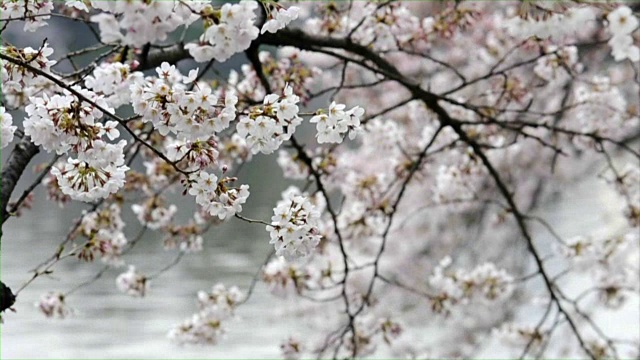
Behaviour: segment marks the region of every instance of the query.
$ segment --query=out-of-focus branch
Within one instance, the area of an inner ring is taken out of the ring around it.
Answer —
[[[15,302],[15,296],[12,292],[10,288],[5,285],[4,283],[0,282],[0,312],[4,312],[4,311],[12,306]]]
[[[140,67],[136,70],[145,70],[154,68],[160,66],[163,62],[167,62],[173,64],[185,59],[190,58],[188,51],[184,49],[184,44],[180,43],[164,48],[149,51],[143,66]]]
[[[7,166],[3,168],[1,175],[0,204],[1,212],[0,216],[2,225],[7,220],[10,215],[7,209],[8,203],[17,183],[29,162],[39,152],[39,148],[30,141],[32,140],[28,137],[24,137],[14,148],[8,160]],[[2,232],[0,228],[0,240],[2,236]]]

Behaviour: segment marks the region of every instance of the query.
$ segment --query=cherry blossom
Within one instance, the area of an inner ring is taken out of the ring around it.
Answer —
[[[88,9],[87,5],[84,0],[66,0],[65,2],[65,6],[68,7],[72,7],[80,11],[89,12],[89,7]]]
[[[282,96],[275,94],[270,94],[265,97],[262,106],[257,106],[252,108],[248,116],[241,116],[237,125],[237,133],[245,139],[253,154],[260,152],[264,154],[270,154],[279,148],[285,140],[289,140],[298,125],[302,124],[302,119],[298,116],[299,108],[298,103],[301,99],[293,93],[292,87],[286,86]]]
[[[631,62],[636,62],[640,61],[640,49],[634,42],[631,33],[638,29],[639,22],[628,6],[620,6],[607,15],[608,31],[614,35],[608,42],[611,48],[615,61],[621,61],[628,58]]]
[[[609,31],[615,35],[627,35],[629,34],[638,28],[639,21],[633,14],[632,10],[626,6],[618,7],[607,15],[608,27]]]
[[[158,229],[168,225],[177,211],[177,207],[173,204],[168,207],[163,207],[161,201],[157,198],[152,198],[142,205],[136,204],[132,205],[132,210],[137,216],[140,223],[151,229]]]
[[[68,307],[65,302],[65,297],[62,293],[56,292],[51,292],[42,296],[39,302],[35,304],[45,316],[50,318],[56,316],[60,318],[64,318],[70,315],[71,311]]]
[[[285,298],[291,295],[298,294],[307,287],[307,283],[310,279],[310,275],[306,270],[293,263],[289,263],[282,257],[276,257],[266,265],[262,271],[262,278],[265,283],[269,285],[270,292],[277,296]]]
[[[125,249],[129,243],[123,231],[125,224],[121,217],[121,208],[114,203],[110,207],[94,212],[85,212],[78,227],[75,231],[74,236],[82,236],[82,241],[77,256],[80,259],[89,262],[94,261],[96,254],[100,257],[102,261],[110,266],[116,267],[124,265],[124,261],[122,257]]]
[[[119,290],[124,293],[131,296],[136,297],[144,297],[148,290],[149,284],[148,278],[140,274],[135,270],[135,266],[130,265],[127,272],[120,274],[116,279],[116,284]]]
[[[141,46],[146,43],[166,39],[168,33],[183,25],[188,25],[199,18],[191,12],[202,7],[205,2],[198,0],[176,1],[124,2],[113,2],[101,0],[92,0],[91,7],[105,11],[91,17],[91,21],[98,24],[102,41],[106,43],[121,42],[126,45]],[[122,34],[121,29],[127,32]]]
[[[360,107],[355,107],[349,110],[345,110],[345,105],[332,102],[328,110],[327,114],[322,113],[311,118],[310,123],[317,123],[316,128],[318,132],[317,137],[318,143],[341,143],[343,139],[343,135],[349,132],[349,139],[355,138],[360,125],[360,119],[364,114],[364,109]]]
[[[103,96],[106,102],[113,107],[118,107],[130,102],[131,97],[130,88],[132,84],[143,82],[143,75],[139,72],[132,72],[130,65],[117,62],[107,64],[105,62],[95,69],[92,74],[86,77],[84,82],[86,87]]]
[[[203,11],[206,31],[201,35],[199,43],[190,43],[185,47],[197,62],[204,62],[214,59],[221,62],[225,61],[236,53],[246,50],[250,46],[251,42],[257,38],[259,30],[254,24],[256,20],[256,15],[255,11],[258,7],[258,2],[246,0],[242,0],[237,4],[224,4],[220,10],[216,11],[208,5]]]
[[[25,18],[24,25],[24,31],[34,32],[40,28],[48,25],[46,20],[51,19],[49,15],[52,11],[54,7],[54,2],[46,0],[19,0],[17,1],[4,1],[0,2],[0,21],[7,19],[18,18]]]
[[[298,189],[294,187],[290,187],[282,194],[283,200],[280,201],[274,211],[271,224],[266,227],[270,234],[271,239],[270,244],[274,244],[277,257],[282,256],[288,260],[294,260],[308,257],[315,251],[315,247],[319,244],[320,236],[317,226],[319,215],[316,208]]]
[[[300,359],[302,354],[303,354],[305,349],[302,343],[292,337],[290,337],[280,345],[283,356],[284,359],[293,360]]]
[[[143,122],[151,122],[161,134],[166,135],[171,132],[187,140],[207,140],[211,134],[222,131],[228,127],[231,121],[235,119],[238,98],[231,93],[226,94],[222,103],[210,87],[204,84],[199,85],[195,91],[188,91],[182,83],[183,77],[177,69],[165,62],[156,70],[160,80],[148,79],[142,82],[135,82],[130,86],[134,112],[142,116]]]
[[[211,215],[223,219],[228,218],[242,211],[242,206],[246,201],[249,195],[249,185],[242,185],[238,188],[229,187],[229,184],[235,180],[227,177],[218,179],[216,175],[207,173],[206,171],[202,171],[197,175],[193,175],[191,179],[191,184],[188,193],[196,197],[196,203],[202,206],[203,210],[207,212]]]
[[[297,19],[299,11],[299,7],[292,6],[287,9],[280,7],[278,8],[276,4],[276,9],[272,9],[271,11],[268,11],[268,19],[262,27],[261,32],[262,34],[266,32],[276,33],[277,31],[286,27],[293,20]]]
[[[232,287],[228,289],[222,284],[215,285],[210,293],[202,291],[198,292],[199,312],[195,314],[189,319],[178,325],[168,333],[168,338],[181,344],[217,344],[221,337],[224,336],[226,323],[234,316],[235,309],[243,298],[243,295],[237,287]]]
[[[4,107],[0,107],[0,124],[2,132],[1,135],[1,148],[8,146],[13,140],[15,131],[17,127],[12,125],[13,123],[13,118],[11,114],[7,113]]]

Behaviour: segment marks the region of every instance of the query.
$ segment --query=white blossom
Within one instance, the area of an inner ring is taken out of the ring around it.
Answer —
[[[620,6],[607,15],[607,28],[613,36],[608,43],[612,50],[612,54],[615,61],[621,61],[627,58],[633,62],[640,62],[640,47],[636,46],[631,35],[638,27],[639,21],[635,16],[630,8],[626,6]]]
[[[89,9],[83,0],[66,0],[65,2],[65,6],[67,7],[71,7],[81,11],[88,12],[89,12]]]
[[[189,25],[199,18],[191,10],[198,11],[205,5],[204,1],[196,0],[178,1],[174,0],[162,1],[147,1],[134,2],[122,1],[92,0],[91,4],[93,8],[105,11],[104,12],[91,16],[90,20],[98,24],[101,40],[106,43],[121,42],[126,45],[140,47],[145,44],[165,40],[170,32],[182,25]],[[125,34],[120,30],[126,30]]]
[[[284,359],[291,360],[295,360],[300,359],[305,350],[305,348],[301,342],[293,337],[289,337],[286,341],[282,342],[280,346]]]
[[[53,11],[54,5],[54,1],[44,0],[19,0],[15,1],[0,1],[0,21],[7,19],[21,18],[27,16],[24,22],[24,31],[33,32],[44,26],[48,26],[46,20],[50,19],[49,14]]]
[[[242,206],[246,201],[249,195],[249,185],[241,185],[238,189],[227,186],[234,179],[226,178],[218,179],[214,174],[210,174],[203,170],[199,174],[192,175],[191,179],[191,184],[189,190],[189,194],[196,197],[196,203],[202,206],[203,210],[213,216],[217,216],[221,220],[228,218],[242,211]]]
[[[144,297],[148,290],[149,284],[148,278],[140,274],[135,270],[135,266],[130,265],[127,272],[121,273],[116,279],[116,284],[119,290],[124,293],[131,296],[136,297]]]
[[[607,15],[608,29],[614,36],[619,35],[627,35],[629,34],[638,28],[639,21],[633,14],[632,10],[626,6],[618,6],[615,10],[611,12]]]
[[[84,82],[86,87],[103,96],[107,103],[112,107],[116,108],[131,101],[131,95],[130,88],[132,84],[143,82],[143,75],[139,72],[132,72],[129,65],[117,62],[111,63],[103,63],[92,72],[92,74],[86,77]]]
[[[337,104],[333,101],[330,106],[327,114],[322,113],[311,118],[310,123],[316,123],[317,135],[316,134],[318,143],[341,143],[345,134],[349,131],[349,138],[352,140],[360,129],[360,119],[364,114],[364,109],[360,107],[355,107],[347,111],[344,104]]]
[[[214,59],[220,62],[224,62],[236,53],[246,50],[254,39],[259,35],[259,29],[255,26],[256,16],[255,10],[259,7],[257,1],[242,0],[237,4],[225,3],[220,10],[220,15],[217,19],[217,23],[210,25],[201,36],[199,43],[189,43],[184,47],[197,62],[204,62]]]
[[[13,118],[11,114],[7,113],[4,107],[0,107],[0,116],[1,138],[1,143],[0,148],[3,148],[7,146],[12,142],[14,137],[14,133],[17,127],[12,125],[13,124],[12,120]]]
[[[175,342],[182,344],[206,344],[210,345],[217,344],[220,339],[225,333],[225,325],[234,315],[235,309],[243,299],[243,295],[237,287],[226,288],[221,284],[215,285],[210,293],[203,291],[198,292],[198,301],[200,310],[189,319],[176,326],[169,332],[168,337]]]
[[[51,292],[43,295],[40,299],[40,301],[35,304],[46,317],[50,318],[56,316],[60,318],[64,318],[71,314],[71,309],[69,309],[65,302],[65,297],[62,293],[58,292]]]
[[[269,18],[262,27],[261,32],[263,34],[266,32],[276,33],[279,30],[284,28],[292,21],[298,18],[299,8],[294,6],[292,6],[287,9],[283,8],[279,8],[275,11],[270,11]]]
[[[316,247],[320,242],[321,236],[317,227],[320,216],[315,206],[311,204],[308,198],[302,195],[298,189],[294,187],[289,187],[283,194],[283,200],[279,201],[272,217],[272,223],[265,228],[270,232],[271,239],[270,244],[274,244],[277,256],[282,256],[287,260],[294,260],[308,257],[314,252]]]
[[[451,265],[451,258],[445,257],[435,268],[432,274],[429,278],[429,284],[437,293],[436,297],[432,299],[432,309],[436,312],[446,312],[450,311],[451,307],[459,303],[464,303],[472,300],[483,299],[486,301],[496,301],[503,300],[512,294],[513,288],[513,277],[508,274],[504,269],[499,269],[492,263],[485,263],[476,267],[468,272],[461,270],[451,272],[445,271]]]
[[[178,208],[173,204],[168,207],[165,207],[154,198],[151,198],[150,200],[141,205],[139,204],[132,204],[132,210],[136,215],[141,224],[153,230],[162,228],[168,225],[172,220]]]
[[[124,156],[123,151],[126,141],[122,140],[117,144],[107,144],[100,140],[94,143],[94,147],[83,153],[80,153],[78,159],[68,158],[66,164],[63,168],[53,167],[50,172],[56,176],[62,192],[76,200],[89,202],[106,197],[122,188],[125,182],[125,173],[129,168],[124,163]]]
[[[293,295],[298,294],[306,288],[306,284],[310,276],[305,269],[293,263],[290,263],[280,256],[277,256],[270,261],[262,270],[262,279],[269,287],[269,291],[274,295],[284,298]]]
[[[200,84],[192,92],[184,87],[182,74],[174,67],[165,62],[156,70],[160,78],[150,79],[135,83],[130,86],[131,96],[134,112],[142,116],[143,122],[151,122],[156,129],[163,135],[174,133],[181,139],[188,140],[207,140],[214,134],[225,130],[236,117],[236,105],[239,99],[231,93],[227,93],[222,102],[207,84]]]
[[[292,87],[287,85],[285,88],[282,96],[275,94],[269,94],[264,98],[263,105],[252,108],[249,116],[241,116],[239,122],[236,127],[238,135],[243,137],[254,154],[261,152],[264,154],[269,154],[277,150],[284,141],[289,140],[302,120],[298,115],[299,110],[298,103],[301,99],[293,93]]]

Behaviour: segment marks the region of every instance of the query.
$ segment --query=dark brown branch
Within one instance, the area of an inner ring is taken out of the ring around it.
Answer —
[[[153,51],[149,51],[145,64],[136,70],[141,70],[151,69],[160,66],[163,62],[167,62],[173,64],[185,59],[190,58],[188,51],[184,49],[184,44],[176,44],[169,47],[156,50]]]
[[[3,235],[1,227],[10,215],[6,208],[12,193],[25,168],[31,160],[39,151],[38,147],[31,142],[29,137],[24,137],[14,148],[9,158],[7,166],[2,171],[1,177],[0,200],[1,212],[0,216],[1,220],[0,227],[0,245]],[[11,307],[15,301],[15,297],[10,288],[0,281],[0,313]]]
[[[14,148],[8,160],[7,165],[2,171],[1,178],[0,202],[1,212],[0,216],[1,220],[0,224],[4,224],[10,215],[7,209],[8,203],[17,183],[28,164],[35,155],[39,152],[39,148],[34,144],[31,141],[29,137],[24,137]],[[2,236],[2,232],[0,228],[0,240]]]

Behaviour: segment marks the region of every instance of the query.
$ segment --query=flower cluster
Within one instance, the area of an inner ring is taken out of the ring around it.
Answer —
[[[351,245],[359,246],[360,245],[372,245],[367,239],[373,236],[377,236],[382,234],[386,225],[386,215],[379,209],[368,207],[368,201],[350,201],[348,205],[344,207],[342,212],[338,215],[338,224],[344,237],[351,240]]]
[[[321,112],[310,119],[310,123],[317,123],[316,128],[318,132],[317,137],[318,143],[341,143],[345,134],[349,131],[349,139],[355,138],[360,125],[360,119],[364,114],[364,109],[358,106],[349,110],[345,110],[346,105],[332,102],[328,110],[328,114]]]
[[[202,139],[207,140],[214,134],[227,128],[236,115],[235,106],[239,99],[231,93],[227,93],[223,104],[219,106],[219,100],[207,84],[199,84],[194,92],[187,90],[181,82],[192,83],[197,75],[197,70],[192,70],[188,77],[183,77],[179,71],[174,66],[164,62],[156,70],[160,78],[148,78],[143,82],[131,85],[131,100],[135,114],[141,115],[144,122],[151,122],[156,129],[163,135],[174,133],[181,139],[192,140]]]
[[[545,50],[549,55],[539,58],[534,69],[535,74],[547,81],[551,81],[559,77],[559,72],[563,73],[568,70],[572,71],[581,69],[578,63],[578,49],[574,46],[569,46],[558,49],[554,46],[552,46]]]
[[[62,154],[72,150],[78,153],[78,159],[68,158],[65,165],[52,168],[52,173],[57,177],[57,185],[63,193],[76,200],[89,201],[105,197],[118,191],[124,185],[124,174],[128,167],[124,165],[123,149],[127,142],[121,141],[117,144],[107,143],[101,139],[105,134],[111,141],[121,136],[116,128],[118,123],[114,121],[108,121],[104,124],[98,121],[103,115],[103,109],[112,113],[113,110],[102,96],[76,85],[71,88],[92,102],[89,103],[65,90],[62,94],[32,96],[25,110],[28,115],[24,122],[25,133],[36,145],[40,145],[46,150]],[[25,71],[19,72],[15,68],[7,70],[8,78],[17,85],[27,86],[32,75]],[[52,52],[45,45],[34,60],[45,71],[53,64],[45,59]],[[34,58],[36,50],[25,49],[22,53],[12,51],[17,55]]]
[[[268,79],[271,89],[283,89],[288,85],[292,87],[294,93],[300,96],[303,103],[307,101],[311,94],[312,87],[318,83],[319,78],[322,74],[322,70],[318,67],[312,67],[303,60],[303,52],[296,48],[292,47],[284,47],[280,49],[277,57],[266,51],[260,51],[259,58],[263,72]],[[249,64],[243,64],[241,68],[243,77],[241,79],[239,73],[234,70],[231,71],[227,82],[237,91],[239,96],[257,101],[261,101],[266,94],[260,79],[253,66]]]
[[[634,119],[633,114],[627,112],[628,108],[628,104],[619,87],[612,84],[611,79],[605,76],[594,76],[591,80],[589,84],[583,84],[576,86],[574,94],[574,103],[577,105],[573,111],[574,116],[572,120],[575,124],[578,130],[585,133],[597,133],[601,136],[606,136],[614,138],[622,138],[632,129],[638,126],[640,118],[636,116]],[[593,147],[593,142],[587,137],[577,137],[573,140],[576,145],[582,147]]]
[[[222,139],[219,146],[220,153],[220,157],[218,160],[222,167],[226,166],[229,170],[236,163],[242,163],[250,161],[253,155],[248,146],[245,139],[236,133],[235,132],[232,136]]]
[[[392,340],[397,339],[403,331],[402,326],[388,318],[378,318],[372,314],[368,314],[366,317],[360,318],[354,321],[354,332],[347,336],[345,349],[348,354],[355,354],[360,357],[365,357],[372,354],[376,351],[379,340],[383,340],[386,344],[390,344]]]
[[[375,51],[382,51],[395,50],[411,42],[415,42],[427,36],[427,31],[432,29],[424,20],[433,18],[426,18],[421,22],[419,17],[415,16],[407,6],[399,3],[377,9],[374,4],[367,4],[363,10],[360,28],[354,33],[354,37],[360,44],[372,44]],[[350,27],[352,31],[356,23],[352,23]]]
[[[202,206],[203,210],[207,212],[212,216],[217,216],[221,219],[229,218],[242,211],[242,206],[246,201],[249,195],[249,185],[241,185],[240,188],[234,188],[228,187],[228,184],[236,180],[235,179],[226,177],[219,180],[214,174],[210,174],[205,171],[202,171],[197,174],[191,175],[189,193],[196,197],[196,203]]]
[[[280,150],[278,153],[278,157],[277,162],[283,171],[284,177],[290,179],[306,179],[309,175],[309,169],[306,163],[303,162],[296,154],[292,154],[284,150]]]
[[[53,167],[50,172],[56,176],[61,191],[75,200],[90,202],[99,199],[105,198],[111,194],[115,193],[124,186],[125,178],[125,173],[129,168],[124,163],[123,149],[126,143],[123,139],[117,144],[109,144],[99,140],[94,142],[93,147],[84,153],[80,153],[78,159],[69,158],[63,168]]]
[[[498,328],[494,328],[492,332],[494,336],[506,343],[507,345],[519,348],[525,346],[529,346],[534,351],[542,346],[547,339],[546,334],[540,329],[532,325],[510,323],[506,323]]]
[[[250,45],[252,41],[258,37],[259,33],[259,29],[255,26],[256,16],[255,10],[258,8],[258,2],[249,0],[242,0],[237,4],[231,4],[227,3],[222,6],[220,10],[215,10],[209,5],[203,8],[201,12],[205,25],[205,32],[202,34],[198,43],[189,43],[185,47],[193,58],[198,62],[206,62],[212,59],[220,62],[224,62],[236,53],[246,50]]]
[[[600,299],[603,305],[614,308],[623,304],[627,298],[625,292],[631,289],[638,289],[638,273],[632,270],[633,264],[637,262],[637,253],[640,237],[635,230],[622,235],[604,238],[578,236],[567,240],[565,245],[560,249],[560,253],[572,263],[572,268],[578,271],[587,271],[595,281],[595,285],[600,291]]]
[[[257,106],[252,108],[249,115],[240,117],[240,121],[237,125],[237,133],[244,138],[254,154],[261,152],[264,154],[269,154],[277,150],[284,141],[289,140],[294,133],[296,128],[303,120],[298,116],[299,108],[297,105],[301,98],[294,94],[291,86],[286,86],[282,97],[276,94],[271,94],[266,96],[262,106]]]
[[[590,7],[571,7],[563,13],[556,12],[539,16],[532,16],[528,14],[521,14],[505,21],[504,26],[509,34],[514,37],[523,40],[532,37],[537,37],[541,39],[549,39],[558,40],[584,30],[585,25],[596,20],[596,13],[594,9]]]
[[[116,278],[116,284],[119,290],[124,293],[131,296],[136,297],[144,297],[148,290],[149,284],[148,278],[138,273],[133,265],[130,265],[128,271],[121,274]]]
[[[50,97],[45,94],[41,97],[32,97],[29,104],[25,109],[28,115],[24,122],[25,134],[30,136],[35,145],[41,145],[46,151],[55,151],[60,155],[72,149],[76,152],[80,153],[94,147],[94,141],[98,140],[105,134],[112,140],[120,136],[116,128],[118,123],[114,121],[109,121],[105,124],[97,122],[103,115],[102,111],[90,104],[80,100],[71,94],[55,95]],[[107,111],[114,112],[102,97],[88,90],[76,86],[72,88]]]
[[[76,10],[74,11],[80,11],[89,12],[89,7],[88,9],[86,2],[85,4],[85,0],[65,0],[65,6],[68,8],[72,8]]]
[[[91,21],[98,24],[101,40],[105,43],[119,42],[136,47],[140,47],[145,44],[165,40],[170,32],[182,25],[188,25],[199,18],[191,11],[198,11],[206,2],[199,0],[191,0],[181,1],[173,0],[165,1],[161,0],[145,1],[105,1],[95,0],[91,2],[93,8],[106,11],[90,17]],[[120,31],[126,29],[126,34]]]
[[[631,62],[636,62],[640,61],[640,47],[633,44],[633,38],[631,34],[638,28],[639,22],[629,7],[625,6],[620,6],[607,15],[608,29],[613,36],[608,43],[612,50],[612,55],[616,61],[621,61],[628,58]]]
[[[430,17],[422,20],[413,14],[410,8],[401,3],[394,3],[389,6],[380,7],[375,4],[362,2],[341,7],[336,3],[318,3],[316,11],[323,16],[309,18],[306,22],[305,27],[314,33],[318,33],[339,36],[350,34],[355,42],[371,47],[377,51],[395,50],[409,43],[417,44],[425,40],[433,29],[434,19]]]
[[[148,161],[143,162],[145,169],[144,173],[146,185],[143,190],[156,189],[160,189],[170,184],[172,180],[176,178],[179,174],[172,165],[157,157],[154,157]],[[139,188],[135,189],[139,191]]]
[[[436,188],[433,196],[435,201],[439,203],[444,203],[464,201],[468,201],[476,198],[477,190],[478,186],[477,182],[480,181],[483,168],[474,163],[470,158],[465,156],[461,159],[459,164],[453,165],[442,165],[438,168],[436,176]]]
[[[178,208],[173,204],[166,208],[163,203],[162,198],[158,196],[153,196],[142,204],[132,204],[132,210],[136,215],[141,224],[144,225],[150,229],[158,229],[166,227],[172,220]]]
[[[265,5],[267,9],[267,20],[262,27],[261,32],[263,35],[266,32],[275,33],[279,30],[284,28],[292,21],[298,18],[299,11],[299,7],[292,6],[287,9],[278,4],[274,2],[270,2]]]
[[[111,106],[115,108],[131,102],[131,93],[130,88],[133,84],[143,82],[143,74],[140,72],[132,72],[129,65],[118,62],[112,63],[103,63],[92,72],[92,74],[87,76],[84,81],[85,86],[97,94],[102,95],[107,103]]]
[[[12,122],[13,118],[11,114],[7,113],[4,107],[0,107],[0,117],[1,139],[1,143],[0,148],[3,148],[7,146],[12,142],[14,137],[14,133],[17,128],[15,125],[14,127]]]
[[[618,178],[612,181],[615,185],[617,192],[626,200],[627,204],[624,214],[631,226],[640,226],[640,188],[638,185],[640,182],[640,168],[634,164],[629,163],[621,170]]]
[[[0,1],[0,21],[6,21],[9,19],[24,18],[24,31],[33,32],[42,27],[47,25],[46,21],[51,17],[47,14],[51,13],[54,7],[53,1],[45,0],[14,0],[12,1]]]
[[[223,324],[234,316],[234,312],[236,308],[243,299],[243,295],[236,286],[227,289],[221,284],[215,285],[210,293],[203,291],[198,292],[199,312],[193,315],[191,319],[187,320],[170,331],[168,335],[170,339],[181,344],[216,344],[225,331]]]
[[[373,251],[371,237],[378,236],[382,234],[387,223],[387,215],[385,212],[388,204],[382,197],[386,190],[390,187],[389,177],[381,173],[373,173],[375,174],[353,171],[347,174],[340,188],[344,194],[349,194],[349,201],[345,203],[338,217],[338,224],[342,232],[343,237],[350,240],[349,245],[358,248],[367,252]]]
[[[167,228],[167,235],[163,241],[165,250],[168,250],[177,248],[186,253],[192,253],[202,251],[203,245],[202,229],[196,223],[192,223],[182,226],[169,225]]]
[[[272,223],[265,228],[270,232],[270,244],[274,244],[277,256],[283,256],[288,261],[309,257],[315,250],[320,241],[321,237],[317,226],[320,218],[320,214],[316,208],[297,188],[292,186],[283,192],[283,200],[279,201],[272,217]]]
[[[0,60],[1,68],[2,91],[4,103],[8,106],[15,107],[22,107],[30,97],[37,94],[41,95],[45,89],[52,87],[51,82],[29,70],[4,60]],[[53,54],[53,50],[46,42],[41,48],[35,49],[28,47],[21,49],[11,46],[0,46],[0,52],[3,54],[24,62],[42,71],[49,73],[52,66],[57,62],[48,58]]]
[[[96,253],[100,255],[102,261],[112,266],[119,266],[125,264],[121,257],[124,249],[128,243],[127,239],[123,232],[125,225],[121,217],[121,209],[116,203],[99,210],[83,214],[81,222],[73,236],[81,235],[86,241],[78,253],[78,258],[87,261],[93,261]]]
[[[293,360],[300,359],[305,350],[305,348],[301,342],[293,337],[289,337],[287,340],[281,343],[280,348],[284,359]]]
[[[448,312],[451,306],[461,302],[466,302],[479,298],[491,301],[501,300],[507,298],[511,293],[513,289],[513,278],[503,269],[496,268],[495,264],[487,263],[481,265],[468,272],[458,270],[453,273],[445,273],[445,269],[451,265],[451,258],[446,257],[435,268],[428,280],[429,284],[438,294],[432,299],[432,309],[436,312]]]
[[[67,306],[65,302],[65,298],[64,294],[57,292],[51,292],[46,294],[41,297],[40,301],[35,304],[46,317],[51,318],[57,316],[60,318],[64,318],[71,314],[71,309]]]
[[[299,294],[308,287],[307,283],[311,276],[306,268],[301,267],[296,264],[289,263],[283,257],[276,257],[269,262],[262,270],[262,279],[269,287],[270,292],[275,295],[280,297],[285,298],[293,294]]]

